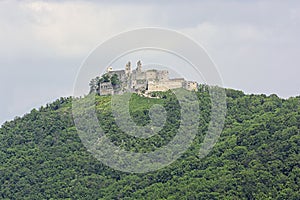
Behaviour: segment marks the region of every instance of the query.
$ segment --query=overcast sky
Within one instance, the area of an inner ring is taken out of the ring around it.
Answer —
[[[1,95],[0,114],[0,124],[17,116],[21,116],[35,107],[37,108],[62,96],[68,96],[72,95],[74,81],[80,65],[92,49],[102,42],[119,33],[137,28],[149,27],[161,27],[175,30],[183,33],[193,38],[203,46],[217,65],[221,74],[225,86],[242,90],[247,93],[261,93],[270,94],[274,93],[283,98],[300,95],[300,36],[300,1],[174,1],[170,4],[163,1],[153,1],[149,4],[145,1],[130,1],[126,4],[119,1],[112,3],[108,1],[25,1],[1,0],[0,5],[0,88]]]

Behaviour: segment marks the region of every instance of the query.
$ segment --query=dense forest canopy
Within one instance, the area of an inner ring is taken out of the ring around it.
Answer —
[[[61,98],[37,110],[33,109],[30,113],[9,122],[4,123],[0,129],[0,199],[7,199],[300,199],[300,97],[292,97],[288,99],[282,99],[274,95],[246,95],[240,91],[226,89],[227,113],[224,128],[220,138],[208,156],[199,158],[197,153],[210,119],[210,96],[206,90],[200,90],[197,94],[199,99],[201,112],[199,132],[190,148],[177,160],[170,165],[157,171],[142,174],[126,173],[114,170],[104,165],[90,154],[80,140],[72,118],[72,98]],[[165,128],[161,133],[149,139],[138,139],[123,133],[118,128],[114,122],[109,105],[111,96],[96,96],[95,103],[99,121],[113,143],[129,151],[142,152],[147,152],[164,145],[173,138],[178,127],[179,110],[178,103],[172,94],[167,92],[156,93],[160,98],[147,98],[133,94],[130,103],[130,112],[133,119],[138,125],[146,125],[149,120],[149,108],[154,104],[163,105],[169,113]]]

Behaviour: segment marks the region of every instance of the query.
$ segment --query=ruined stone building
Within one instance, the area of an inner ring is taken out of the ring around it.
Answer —
[[[112,79],[100,82],[98,94],[102,95],[117,94],[121,94],[125,92],[129,92],[142,93],[146,94],[150,92],[159,91],[166,91],[170,89],[183,88],[189,90],[193,90],[197,91],[198,87],[198,83],[193,81],[187,81],[183,78],[169,78],[169,72],[166,70],[158,70],[154,69],[148,70],[143,71],[141,61],[138,61],[135,69],[132,69],[130,61],[127,63],[124,70],[115,70],[111,67],[107,68],[107,72],[103,75]]]

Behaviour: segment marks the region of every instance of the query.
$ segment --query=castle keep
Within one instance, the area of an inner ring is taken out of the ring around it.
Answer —
[[[187,81],[182,78],[169,78],[169,72],[166,70],[158,70],[154,69],[148,70],[143,71],[141,61],[138,61],[136,68],[132,70],[131,64],[129,61],[126,65],[124,70],[115,70],[114,71],[112,67],[108,67],[106,73],[102,77],[99,82],[98,93],[101,95],[117,94],[121,94],[127,91],[128,92],[142,93],[146,94],[150,92],[159,91],[166,91],[170,89],[183,88],[193,91],[192,90],[196,91],[198,87],[198,83],[193,81]]]

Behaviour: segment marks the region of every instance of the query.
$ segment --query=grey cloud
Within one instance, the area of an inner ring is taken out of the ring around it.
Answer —
[[[194,1],[187,2],[179,1],[168,2],[164,1],[131,1],[127,3],[120,1],[87,1],[0,1],[0,91],[2,95],[0,107],[0,123],[17,115],[21,115],[33,108],[44,104],[61,96],[71,95],[74,81],[81,62],[96,45],[118,33],[135,28],[152,26],[170,28],[187,34],[203,45],[216,63],[222,75],[225,86],[244,90],[248,93],[275,93],[283,97],[295,96],[300,94],[299,64],[300,42],[298,35],[300,35],[300,3],[296,1]]]

